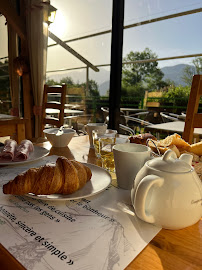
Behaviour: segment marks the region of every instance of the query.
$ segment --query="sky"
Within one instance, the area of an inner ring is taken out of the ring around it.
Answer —
[[[202,22],[202,12],[194,14],[136,27],[124,30],[123,58],[131,51],[142,51],[147,47],[157,54],[158,58],[192,54],[202,53],[202,32],[201,28]],[[51,4],[57,8],[56,18],[53,24],[51,24],[49,29],[62,40],[66,40],[102,31],[111,29],[112,21],[112,0],[51,0]],[[124,25],[127,25],[158,17],[165,16],[170,14],[177,13],[202,7],[202,0],[125,0],[125,4]],[[110,64],[111,34],[105,34],[105,35],[68,43],[71,47],[79,53],[90,62],[95,65]],[[48,48],[47,71],[85,66],[81,61],[77,59],[59,45]],[[7,48],[5,19],[0,16],[0,57],[7,56]],[[170,66],[181,63],[192,64],[193,57],[185,59],[164,61],[159,61],[159,67]],[[93,79],[94,71],[90,71],[90,75]],[[49,45],[54,42],[49,38]]]

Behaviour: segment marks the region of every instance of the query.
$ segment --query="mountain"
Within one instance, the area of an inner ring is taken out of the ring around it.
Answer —
[[[187,66],[194,68],[194,66],[190,65],[183,64],[179,64],[174,66],[169,66],[161,68],[161,70],[164,74],[163,80],[169,79],[171,81],[175,82],[176,85],[181,85],[185,86],[185,84],[182,79],[183,74],[184,72],[184,68]],[[89,72],[89,79],[95,80],[97,82],[99,91],[101,96],[105,96],[108,90],[109,90],[110,70],[108,69],[103,68],[99,68],[100,72],[94,72],[94,71],[90,69]],[[52,79],[58,82],[63,78],[68,76],[72,78],[75,84],[76,83],[82,83],[86,81],[86,71],[87,70],[83,69],[81,70],[71,71],[64,73],[64,72],[52,75],[47,74],[47,79]]]
[[[184,74],[184,70],[187,66],[193,69],[194,69],[194,67],[193,65],[181,64],[177,64],[179,65],[169,66],[161,68],[161,70],[164,74],[163,80],[169,79],[169,80],[174,82],[176,86],[179,85],[185,86],[186,85],[184,81],[183,82],[182,77]],[[107,91],[108,89],[109,91],[109,80],[108,80],[99,85],[100,96],[105,95],[106,95]]]
[[[194,68],[194,66],[190,65],[183,64],[179,64],[174,66],[169,66],[161,68],[161,70],[164,74],[163,80],[170,79],[168,80],[174,81],[176,85],[181,85],[185,86],[186,85],[182,79],[182,75],[183,77],[185,67],[189,67]]]
[[[105,96],[106,95],[108,90],[109,90],[110,85],[110,81],[108,81],[110,80],[106,81],[99,85],[99,88],[100,96]]]

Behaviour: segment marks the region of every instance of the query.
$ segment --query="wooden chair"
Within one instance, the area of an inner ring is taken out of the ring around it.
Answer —
[[[43,130],[45,126],[45,125],[49,125],[59,127],[63,125],[64,123],[64,112],[66,97],[66,90],[67,88],[65,84],[61,85],[63,86],[58,85],[52,86],[44,85],[44,90],[42,108],[42,123],[40,135],[43,136]],[[60,94],[60,101],[58,102],[54,101],[48,102],[48,95],[51,94]],[[50,116],[47,115],[46,110],[47,109],[54,109],[58,110],[58,118]]]
[[[182,138],[186,141],[191,144],[193,139],[194,129],[194,128],[198,128],[202,127],[202,113],[198,113],[198,110],[200,98],[202,95],[202,75],[194,75],[193,78],[190,94],[188,103],[186,115],[185,124],[184,130]]]
[[[161,92],[151,92],[145,91],[144,102],[144,108],[150,109],[151,108],[156,108],[160,107],[160,102],[158,101],[157,100],[162,97],[163,93]]]

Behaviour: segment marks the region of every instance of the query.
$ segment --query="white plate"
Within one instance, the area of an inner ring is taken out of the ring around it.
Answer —
[[[30,154],[27,160],[21,161],[4,161],[0,160],[0,165],[18,165],[25,164],[31,162],[36,161],[48,155],[50,151],[42,147],[36,146],[34,146],[34,151],[30,153]],[[2,151],[3,147],[0,147],[0,152]]]
[[[48,200],[57,200],[55,201],[63,200],[67,200],[78,199],[92,196],[103,191],[104,190],[110,185],[111,181],[111,177],[109,173],[105,170],[102,168],[92,164],[86,163],[84,164],[90,168],[92,172],[92,176],[91,180],[87,182],[85,186],[81,189],[72,194],[68,195],[57,194],[47,195],[35,195],[31,193],[25,195],[35,199]]]

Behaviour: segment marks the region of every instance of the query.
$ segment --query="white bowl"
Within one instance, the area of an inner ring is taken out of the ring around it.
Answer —
[[[53,147],[66,147],[68,145],[75,133],[75,130],[70,128],[66,129],[63,130],[63,134],[56,136],[57,131],[58,133],[59,128],[51,128],[49,129],[44,129],[43,131],[46,137]]]

